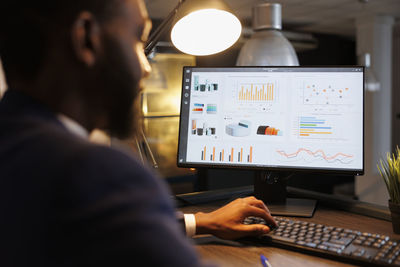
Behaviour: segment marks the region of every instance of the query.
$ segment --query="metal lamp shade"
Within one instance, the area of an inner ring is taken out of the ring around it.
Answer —
[[[293,47],[281,31],[281,4],[276,4],[265,3],[257,5],[253,9],[253,27],[254,33],[248,41],[243,46],[239,54],[237,61],[237,66],[295,66],[299,65],[297,56]]]

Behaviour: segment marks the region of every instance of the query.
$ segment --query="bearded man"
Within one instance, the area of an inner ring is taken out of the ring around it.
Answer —
[[[146,266],[202,266],[198,256],[179,225],[167,186],[148,168],[128,152],[88,142],[88,133],[97,128],[107,130],[112,136],[125,137],[135,130],[135,113],[133,107],[141,88],[141,81],[151,70],[143,51],[151,25],[143,0],[2,0],[0,4],[0,54],[9,88],[0,103],[0,266],[135,266],[140,262]],[[209,214],[201,213],[194,214],[195,233],[207,233],[230,239],[269,232],[269,227],[262,225],[243,225],[243,218],[252,215],[262,217],[273,224],[274,222],[263,202],[252,197],[237,200]]]

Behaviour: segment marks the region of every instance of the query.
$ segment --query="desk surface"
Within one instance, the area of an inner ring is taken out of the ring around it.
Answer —
[[[330,260],[283,249],[261,245],[259,246],[245,245],[235,241],[230,241],[222,240],[212,236],[200,236],[193,239],[199,253],[204,260],[213,262],[222,267],[234,266],[237,267],[244,266],[248,267],[253,266],[261,267],[260,254],[264,254],[270,261],[273,266],[305,266],[309,267],[316,266],[354,266],[348,264],[337,262]],[[392,226],[391,222],[343,211],[335,210],[318,205],[313,218],[300,218],[300,220],[309,221],[322,224],[358,230],[364,232],[378,233],[391,236],[400,239],[400,235],[395,235],[392,230]],[[211,211],[221,206],[223,202],[217,203],[184,207],[180,209],[185,213],[206,212]]]

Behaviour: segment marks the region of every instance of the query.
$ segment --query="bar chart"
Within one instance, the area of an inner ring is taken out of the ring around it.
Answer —
[[[274,83],[251,83],[247,84],[239,84],[237,94],[237,101],[256,102],[270,102],[275,100],[276,98],[276,88]]]
[[[327,125],[327,123],[326,119],[323,119],[315,117],[311,117],[301,116],[299,120],[299,136],[304,137],[319,137],[328,136],[333,134],[332,130],[333,130],[332,126]]]
[[[201,161],[217,162],[242,163],[253,163],[254,160],[253,155],[253,146],[245,147],[247,148],[241,147],[219,148],[215,146],[204,146],[201,152],[200,156]]]

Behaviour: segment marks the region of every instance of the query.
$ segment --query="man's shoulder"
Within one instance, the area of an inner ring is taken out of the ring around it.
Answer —
[[[0,134],[0,156],[12,153],[12,157],[7,157],[7,161],[13,157],[17,158],[21,166],[28,161],[37,166],[43,165],[41,173],[58,173],[58,177],[72,177],[82,175],[89,175],[116,178],[125,175],[135,173],[138,177],[149,176],[155,176],[152,171],[137,160],[135,154],[127,149],[116,148],[104,145],[93,143],[86,139],[69,132],[61,123],[54,118],[44,118],[41,116],[30,116],[25,114],[11,119],[0,120],[0,128],[4,129]]]
[[[97,194],[108,194],[111,192],[131,191],[137,194],[141,191],[147,195],[151,195],[153,191],[159,197],[164,194],[158,195],[162,192],[167,193],[154,172],[148,167],[137,160],[136,157],[127,151],[110,147],[88,143],[74,149],[73,153],[64,158],[63,169],[63,177],[62,182],[66,188],[71,187],[70,191],[90,192],[90,195]]]
[[[93,168],[99,171],[107,172],[110,171],[114,173],[134,172],[137,173],[147,173],[151,171],[148,168],[137,160],[136,156],[130,151],[128,149],[116,148],[104,145],[95,144],[81,140],[74,143],[72,147],[72,154],[70,160],[79,165],[85,165],[83,167],[89,170]]]

